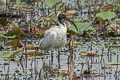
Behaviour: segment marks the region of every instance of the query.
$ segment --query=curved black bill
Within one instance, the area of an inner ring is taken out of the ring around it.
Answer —
[[[74,22],[71,20],[67,18],[65,19],[70,22],[72,24],[73,24],[77,31],[78,31],[78,29]]]

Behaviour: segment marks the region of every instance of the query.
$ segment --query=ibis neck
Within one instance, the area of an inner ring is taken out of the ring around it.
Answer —
[[[60,24],[64,24],[62,19],[58,19],[58,20]]]
[[[66,27],[66,24],[64,23],[60,23],[59,21],[59,25],[65,27]]]
[[[60,19],[58,19],[58,21],[60,28],[64,29],[66,32],[67,28],[66,25],[64,21]]]

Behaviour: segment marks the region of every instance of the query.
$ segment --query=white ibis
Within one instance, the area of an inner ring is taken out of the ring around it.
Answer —
[[[65,14],[59,14],[58,17],[58,25],[55,26],[50,28],[50,29],[46,31],[42,40],[41,41],[40,45],[41,49],[45,50],[49,50],[55,48],[60,48],[66,44],[67,40],[67,27],[64,21],[66,20],[73,24],[78,31],[78,28],[77,27],[74,23],[74,22],[67,18]],[[52,57],[51,60],[54,61],[52,60],[53,58],[52,53],[51,56]]]

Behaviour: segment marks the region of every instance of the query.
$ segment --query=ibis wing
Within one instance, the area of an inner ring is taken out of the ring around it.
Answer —
[[[40,47],[41,45],[41,49],[45,49],[46,50],[52,48],[52,43],[53,45],[56,38],[56,34],[57,35],[54,31],[47,31],[44,36],[44,37],[41,42]]]
[[[66,31],[67,31],[66,27],[65,27],[62,25],[58,26],[55,26],[46,31],[44,36],[41,42],[41,49],[48,50],[52,48],[56,48],[61,47],[66,43]]]

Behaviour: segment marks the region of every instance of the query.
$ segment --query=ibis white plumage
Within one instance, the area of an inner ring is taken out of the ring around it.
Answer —
[[[41,49],[48,50],[55,48],[60,48],[66,44],[67,40],[67,27],[64,21],[66,20],[73,24],[78,31],[76,24],[75,26],[74,22],[67,18],[65,14],[59,14],[58,17],[58,25],[55,26],[50,28],[50,29],[46,31],[42,40],[41,41],[40,45]]]
[[[41,49],[48,50],[54,48],[59,48],[65,45],[67,41],[67,27],[65,23],[64,24],[64,20],[66,20],[73,24],[78,31],[78,28],[77,27],[74,23],[74,22],[67,18],[65,14],[59,14],[58,19],[59,22],[58,25],[55,26],[50,28],[50,29],[45,32],[44,36],[41,41],[40,45]]]
[[[49,50],[50,49],[55,48],[59,48],[63,46],[64,44],[65,46],[66,40],[67,42],[66,35],[67,29],[65,25],[63,26],[62,24],[58,24],[60,25],[58,26],[53,27],[46,31],[44,37],[41,42],[41,49]]]

